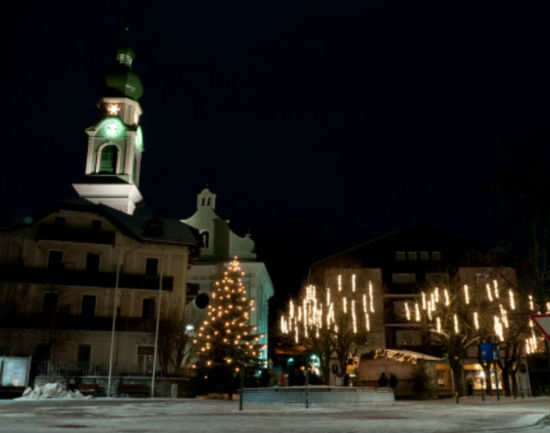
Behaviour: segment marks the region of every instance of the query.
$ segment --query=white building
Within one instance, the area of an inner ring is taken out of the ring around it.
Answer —
[[[273,295],[273,287],[271,279],[265,264],[257,259],[255,251],[255,244],[248,233],[242,238],[231,230],[227,221],[218,216],[215,211],[216,195],[206,188],[197,195],[197,210],[192,216],[182,222],[198,230],[202,240],[199,259],[194,262],[188,274],[188,285],[194,289],[195,301],[187,307],[192,321],[197,325],[205,313],[212,284],[221,274],[223,269],[234,256],[238,257],[245,275],[243,282],[247,289],[249,297],[254,298],[256,303],[256,309],[251,315],[251,326],[258,326],[258,332],[265,335],[259,343],[267,346],[260,359],[267,360],[268,349],[267,345],[268,340],[269,300]]]

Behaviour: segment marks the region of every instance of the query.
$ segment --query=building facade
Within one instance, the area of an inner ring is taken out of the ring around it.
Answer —
[[[204,317],[212,285],[219,278],[228,262],[234,257],[238,257],[241,263],[241,267],[245,273],[243,283],[247,289],[249,297],[255,299],[256,308],[251,314],[250,324],[257,327],[257,332],[264,335],[258,344],[264,344],[265,348],[260,358],[266,362],[268,351],[268,340],[269,300],[273,295],[273,285],[268,271],[264,263],[257,260],[254,242],[249,234],[241,237],[234,233],[229,226],[228,222],[217,215],[215,211],[216,201],[216,195],[206,188],[197,195],[197,210],[190,218],[181,221],[196,229],[199,233],[201,240],[200,256],[193,264],[189,272],[189,285],[196,300],[188,305],[188,319],[196,326]]]
[[[424,330],[421,324],[409,319],[405,304],[412,305],[421,301],[421,293],[437,286],[445,288],[454,283],[461,288],[465,283],[473,290],[485,290],[486,284],[496,278],[500,279],[502,284],[517,284],[515,269],[507,265],[506,258],[431,226],[420,225],[387,234],[316,262],[312,266],[312,280],[319,284],[325,284],[328,275],[348,270],[377,272],[380,276],[377,304],[381,307],[380,315],[374,322],[368,344],[364,347],[364,352],[370,352],[382,349],[398,358],[437,358],[444,355],[444,351],[432,334]],[[477,365],[478,358],[477,346],[471,348],[467,362]],[[368,369],[363,368],[359,370],[366,375]],[[448,382],[451,378],[447,375],[444,380]],[[473,379],[479,381],[475,374]]]
[[[3,354],[33,356],[34,374],[63,375],[106,375],[112,350],[115,374],[149,374],[152,366],[156,318],[182,322],[187,302],[187,280],[191,257],[197,255],[200,240],[195,229],[175,219],[143,217],[134,212],[142,198],[139,188],[141,160],[144,147],[140,122],[142,111],[139,101],[143,91],[139,77],[131,69],[136,54],[125,44],[118,52],[113,70],[105,77],[105,93],[98,103],[99,121],[87,130],[88,140],[84,176],[74,187],[79,196],[77,200],[58,203],[39,215],[31,225],[5,228],[0,232],[0,350]],[[114,340],[110,333],[116,316],[116,334]],[[165,371],[179,367],[165,365]]]

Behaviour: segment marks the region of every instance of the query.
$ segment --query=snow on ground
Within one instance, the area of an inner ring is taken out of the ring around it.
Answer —
[[[85,396],[78,391],[79,390],[71,391],[67,390],[63,384],[59,383],[47,383],[42,385],[38,385],[33,388],[26,388],[22,396],[15,400],[33,400],[56,399],[66,400],[79,399],[89,399],[90,397]]]
[[[307,409],[300,405],[275,405],[261,404],[247,405],[242,413],[238,411],[238,401],[180,399],[176,400],[106,399],[97,398],[90,400],[27,400],[0,401],[0,432],[20,433],[53,432],[92,432],[147,433],[151,432],[236,433],[280,432],[287,433],[350,433],[369,432],[378,433],[397,432],[401,433],[462,432],[550,432],[550,398],[538,398],[481,402],[477,399],[463,400],[459,406],[452,400],[421,402],[399,402],[384,404],[343,407],[314,407]]]

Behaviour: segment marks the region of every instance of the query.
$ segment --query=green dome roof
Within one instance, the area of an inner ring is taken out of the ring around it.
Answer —
[[[106,75],[105,80],[106,96],[122,96],[137,100],[143,95],[143,87],[139,76],[130,69],[135,56],[134,51],[130,48],[120,48],[117,53],[117,62],[111,71]]]

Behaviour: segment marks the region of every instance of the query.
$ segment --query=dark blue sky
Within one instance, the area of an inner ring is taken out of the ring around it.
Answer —
[[[83,175],[86,144],[85,128],[97,121],[95,104],[102,94],[102,78],[113,60],[123,22],[128,20],[137,55],[133,69],[141,75],[145,90],[142,100],[145,147],[141,189],[149,205],[161,216],[188,217],[195,209],[195,194],[207,183],[218,195],[218,212],[241,234],[250,229],[281,293],[296,289],[311,260],[407,224],[428,221],[460,234],[493,242],[499,238],[485,191],[496,170],[513,162],[524,135],[544,136],[549,116],[548,8],[522,1],[476,2],[432,2],[347,0],[285,1],[272,2],[211,0],[198,2],[22,2],[1,19],[2,144],[1,205],[18,215],[30,214],[55,200],[72,197],[71,183]]]

